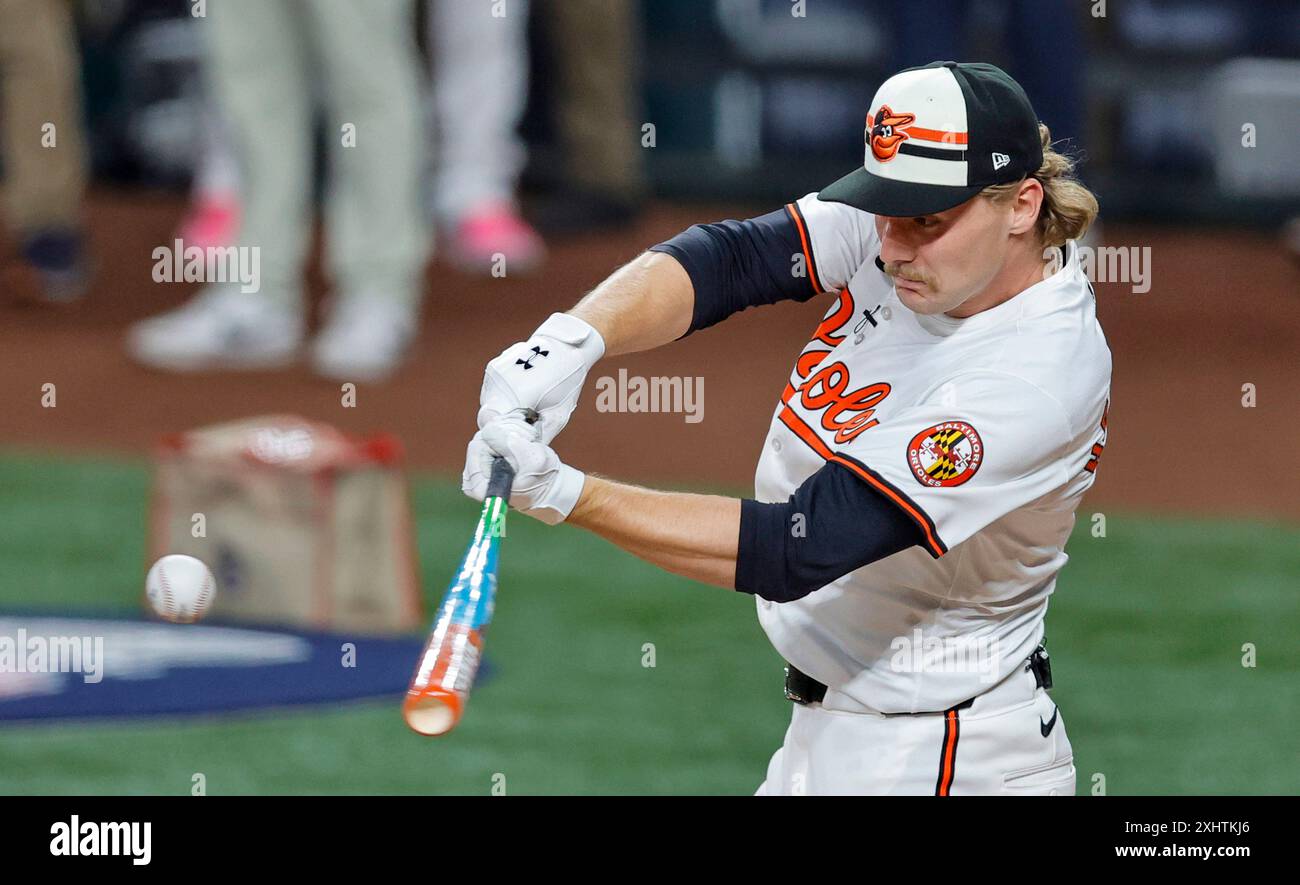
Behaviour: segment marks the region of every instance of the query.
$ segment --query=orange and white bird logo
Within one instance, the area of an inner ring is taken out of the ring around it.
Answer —
[[[882,105],[874,116],[869,115],[867,119],[868,126],[866,140],[875,158],[881,162],[886,162],[895,156],[901,143],[910,136],[904,129],[914,123],[915,115],[907,113],[896,113],[887,105]]]

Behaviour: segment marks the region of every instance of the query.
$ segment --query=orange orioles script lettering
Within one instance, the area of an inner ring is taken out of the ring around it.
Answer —
[[[804,408],[813,412],[822,411],[821,426],[834,434],[835,444],[843,444],[880,422],[873,418],[874,410],[891,391],[889,383],[880,382],[850,390],[850,374],[846,364],[837,361],[818,368],[835,347],[845,339],[845,335],[837,334],[854,316],[854,297],[846,287],[814,332],[812,339],[796,360],[794,373],[781,398],[788,411],[791,399],[797,394]],[[813,445],[820,453],[822,445]]]
[[[880,423],[873,416],[875,409],[891,391],[889,383],[879,382],[850,390],[850,376],[848,367],[837,361],[821,367],[798,388],[788,387],[783,399],[787,404],[797,392],[800,405],[812,412],[821,412],[821,428],[834,433],[835,444],[844,444],[866,430]]]
[[[845,365],[837,361],[818,370],[802,387],[800,393],[801,402],[808,410],[823,410],[821,424],[824,429],[835,432],[834,440],[838,444],[846,443],[861,433],[879,423],[873,416],[875,408],[892,390],[888,383],[879,382],[846,392],[849,385],[849,371]]]

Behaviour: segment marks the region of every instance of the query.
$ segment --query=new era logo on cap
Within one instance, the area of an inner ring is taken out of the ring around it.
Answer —
[[[1021,87],[993,64],[936,62],[898,73],[880,86],[866,118],[864,162],[862,168],[820,191],[822,200],[846,203],[876,214],[895,216],[932,214],[954,207],[990,185],[1018,180],[1037,170],[1042,158],[1037,119]]]

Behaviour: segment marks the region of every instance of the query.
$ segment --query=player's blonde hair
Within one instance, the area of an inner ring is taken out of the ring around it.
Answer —
[[[1061,247],[1066,241],[1082,237],[1098,214],[1099,208],[1097,198],[1076,178],[1073,159],[1052,149],[1050,129],[1040,121],[1039,132],[1043,150],[1043,160],[1038,170],[1031,176],[1039,181],[1043,190],[1043,199],[1036,225],[1043,247]],[[998,203],[1008,200],[1018,191],[1021,181],[986,187],[980,194]]]

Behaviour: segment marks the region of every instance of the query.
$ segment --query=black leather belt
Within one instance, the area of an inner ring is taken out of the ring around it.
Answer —
[[[785,697],[792,702],[804,705],[822,702],[828,689],[824,684],[787,663],[785,670]],[[1043,645],[1039,645],[1025,661],[1025,671],[1033,673],[1037,688],[1051,689],[1053,684],[1052,679],[1049,656]],[[961,707],[969,705],[969,701]]]
[[[823,700],[828,689],[826,685],[805,674],[793,666],[787,663],[785,669],[785,697],[792,702],[803,705],[819,703]]]

